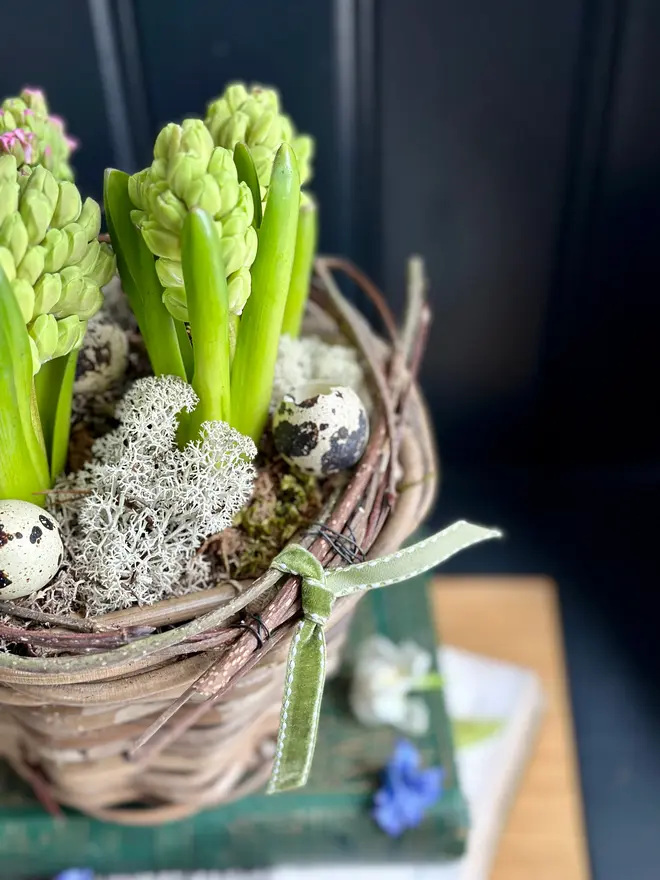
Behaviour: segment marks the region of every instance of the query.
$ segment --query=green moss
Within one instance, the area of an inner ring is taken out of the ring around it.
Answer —
[[[321,485],[316,478],[293,471],[280,459],[267,465],[258,475],[253,496],[249,504],[235,518],[233,528],[219,536],[217,551],[223,558],[230,574],[235,578],[254,577],[266,571],[272,559],[295,535],[317,519],[323,505],[323,493]]]

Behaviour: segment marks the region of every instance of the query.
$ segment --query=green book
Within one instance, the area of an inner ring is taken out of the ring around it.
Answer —
[[[461,855],[465,848],[469,812],[457,778],[451,730],[441,691],[426,693],[432,721],[428,735],[415,740],[425,765],[445,768],[443,795],[419,827],[391,840],[377,827],[370,815],[371,801],[379,783],[379,774],[400,735],[388,728],[364,729],[352,717],[347,706],[348,675],[352,650],[367,636],[378,632],[397,642],[410,638],[436,656],[436,639],[426,594],[427,576],[383,591],[372,591],[361,602],[352,625],[344,669],[326,685],[318,742],[310,781],[304,789],[275,796],[256,795],[161,828],[128,828],[102,823],[71,812],[60,822],[44,814],[40,805],[4,765],[0,765],[0,859],[3,879],[48,878],[66,867],[89,867],[101,874],[138,871],[250,868],[281,864],[428,862]]]

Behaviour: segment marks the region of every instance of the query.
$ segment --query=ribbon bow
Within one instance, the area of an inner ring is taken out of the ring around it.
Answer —
[[[403,582],[435,567],[462,550],[482,541],[501,536],[501,531],[459,521],[440,532],[414,545],[386,556],[346,567],[326,571],[318,560],[306,549],[298,545],[290,545],[273,560],[271,567],[284,573],[301,577],[303,619],[297,624],[292,640],[287,663],[285,685],[274,763],[267,793],[274,793],[303,786],[308,779],[315,747],[325,677],[326,651],[324,628],[329,618],[336,598],[362,591]]]

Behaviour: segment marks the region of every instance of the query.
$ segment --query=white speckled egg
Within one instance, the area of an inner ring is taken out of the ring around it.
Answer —
[[[127,334],[119,325],[97,317],[90,322],[77,363],[74,393],[84,395],[93,395],[100,394],[108,390],[116,383],[122,380],[127,370],[129,349]]]
[[[294,394],[286,394],[276,408],[273,418],[273,435],[276,448],[286,460],[304,472],[318,476],[325,476],[350,468],[357,463],[364,453],[369,438],[369,424],[367,412],[360,398],[351,388],[342,386],[330,386],[324,383],[309,383],[298,388]]]
[[[0,500],[0,599],[13,599],[33,593],[48,584],[56,574],[62,562],[63,546],[58,523],[48,512],[29,502],[17,500]]]

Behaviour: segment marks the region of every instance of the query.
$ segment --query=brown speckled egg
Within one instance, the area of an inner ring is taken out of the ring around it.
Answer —
[[[63,546],[58,523],[52,516],[41,508],[29,502],[17,500],[0,500],[0,599],[13,599],[35,592],[48,584],[56,574],[62,562]]]
[[[120,326],[112,322],[96,318],[90,322],[77,362],[74,392],[81,395],[93,395],[100,394],[111,388],[113,384],[122,380],[127,370],[129,346],[127,334]]]
[[[286,395],[277,406],[273,418],[273,436],[276,448],[288,462],[304,472],[318,476],[327,476],[350,468],[356,464],[364,453],[369,438],[369,423],[366,410],[360,398],[351,388],[310,382],[296,390],[295,394]]]

